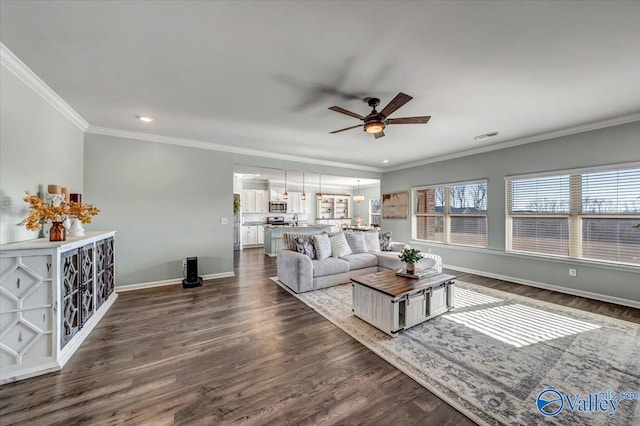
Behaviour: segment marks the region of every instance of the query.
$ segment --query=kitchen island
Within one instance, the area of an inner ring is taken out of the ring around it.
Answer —
[[[334,227],[331,225],[324,225],[321,224],[317,225],[303,225],[299,226],[287,225],[264,225],[264,244],[265,254],[271,257],[275,257],[282,244],[282,237],[285,233],[289,232],[311,234],[319,234],[323,232],[331,232]]]

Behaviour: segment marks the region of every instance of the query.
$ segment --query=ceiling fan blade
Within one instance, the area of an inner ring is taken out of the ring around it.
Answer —
[[[422,116],[418,117],[414,117],[394,118],[386,120],[386,124],[424,124],[428,122],[430,120],[431,116]]]
[[[335,111],[336,112],[337,112],[348,115],[352,117],[357,118],[362,120],[365,118],[364,117],[360,115],[337,106],[333,106],[328,109]]]
[[[377,139],[385,136],[384,132],[382,130],[379,132],[374,134],[375,138]]]
[[[387,117],[395,111],[401,107],[413,98],[410,96],[401,92],[379,112],[380,114]]]
[[[362,124],[358,125],[349,127],[334,131],[330,132],[330,134],[333,134],[341,132],[352,129],[364,126],[364,124]]]

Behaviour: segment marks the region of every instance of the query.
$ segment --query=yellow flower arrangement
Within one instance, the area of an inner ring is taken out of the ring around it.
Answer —
[[[40,198],[34,195],[29,191],[25,191],[26,195],[23,200],[30,204],[31,211],[27,217],[19,224],[24,226],[29,230],[35,231],[40,230],[42,225],[48,221],[55,222],[62,222],[68,217],[74,217],[84,224],[91,223],[91,218],[101,211],[93,205],[74,202],[66,203],[61,203],[60,206],[52,206]]]

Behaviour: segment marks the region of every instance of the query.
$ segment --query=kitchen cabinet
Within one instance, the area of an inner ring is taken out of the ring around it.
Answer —
[[[269,210],[269,191],[263,190],[243,189],[241,199],[241,207],[243,212],[248,213],[267,213]]]
[[[114,232],[93,232],[81,237],[70,238],[62,242],[51,242],[44,238],[0,246],[0,366],[0,383],[6,383],[61,369],[71,357],[116,299],[114,271]]]
[[[302,193],[300,192],[289,192],[289,197],[287,207],[287,213],[309,213],[309,198],[313,195],[308,193],[306,195],[306,199],[302,201],[301,197]]]
[[[255,246],[264,244],[264,227],[259,225],[243,225],[242,230],[242,246]]]
[[[284,191],[284,187],[271,187],[270,190],[270,201],[278,202],[283,201],[284,201],[283,196]]]

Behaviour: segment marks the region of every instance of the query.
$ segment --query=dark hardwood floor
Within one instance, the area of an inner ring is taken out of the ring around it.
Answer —
[[[411,424],[464,425],[473,423],[453,408],[375,355],[325,319],[269,280],[276,272],[276,260],[266,257],[261,249],[250,249],[236,254],[235,277],[209,281],[201,288],[185,290],[179,285],[122,293],[114,305],[62,371],[0,386],[0,424],[42,425],[47,424],[156,424],[345,424],[406,425]],[[448,270],[462,280],[640,323],[640,310],[632,309]]]

